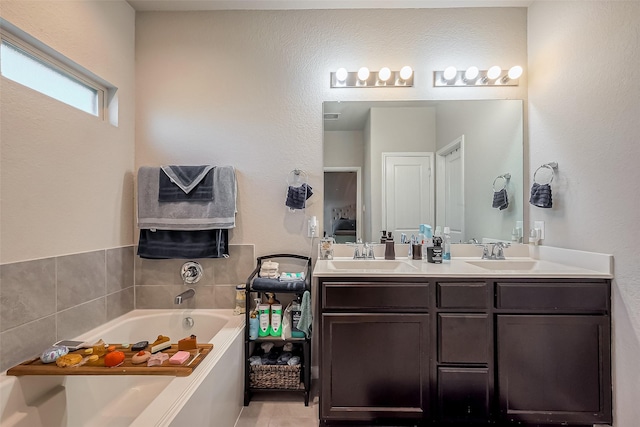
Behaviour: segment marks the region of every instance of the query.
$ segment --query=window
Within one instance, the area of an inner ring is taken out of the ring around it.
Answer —
[[[115,89],[104,85],[92,78],[92,75],[65,58],[64,63],[30,44],[7,33],[2,32],[1,36],[0,53],[0,74],[4,77],[97,117],[104,118],[105,102],[106,93]],[[62,57],[58,53],[56,57]]]

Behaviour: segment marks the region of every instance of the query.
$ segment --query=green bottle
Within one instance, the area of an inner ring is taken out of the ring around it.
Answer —
[[[272,304],[271,307],[271,320],[269,328],[269,335],[276,337],[280,337],[282,333],[282,304]]]

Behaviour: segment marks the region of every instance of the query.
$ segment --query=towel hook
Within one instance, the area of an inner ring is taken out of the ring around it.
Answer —
[[[495,178],[492,185],[493,191],[496,192],[500,191],[506,188],[508,181],[511,177],[511,173],[506,173],[501,175],[500,175]],[[503,179],[502,187],[498,189],[496,189],[496,183],[499,179]]]
[[[555,174],[555,170],[558,166],[557,162],[550,162],[542,165],[538,167],[534,173],[533,179],[534,183],[538,184],[539,185],[546,185],[551,184],[554,178]],[[547,169],[551,171],[551,174],[548,182],[538,182],[536,179],[538,172],[543,169]]]

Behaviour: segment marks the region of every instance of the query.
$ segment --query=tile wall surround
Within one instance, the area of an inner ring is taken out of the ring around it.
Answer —
[[[256,262],[254,245],[250,244],[238,245],[229,244],[229,258],[211,259],[196,259],[201,265],[203,269],[203,276],[198,283],[191,285],[184,285],[180,274],[182,265],[188,260],[175,259],[169,260],[158,260],[142,259],[136,256],[135,265],[135,281],[136,309],[207,308],[235,308],[235,286],[244,283],[255,267]],[[194,288],[195,292],[194,298],[186,300],[180,305],[174,305],[174,297],[190,288]]]
[[[141,259],[135,254],[136,248],[131,246],[0,265],[0,372],[31,357],[37,356],[46,346],[62,339],[72,338],[135,309],[210,308],[235,308],[235,286],[244,282],[255,267],[255,245],[229,245],[230,258],[224,259],[195,259],[203,266],[203,278],[193,286],[197,294],[180,306],[174,305],[174,297],[188,288],[184,285],[180,276],[180,268],[186,260],[157,260]]]
[[[134,308],[134,246],[124,247],[0,265],[0,372],[24,360],[37,355],[47,346],[61,339],[68,339],[98,326],[129,311]]]

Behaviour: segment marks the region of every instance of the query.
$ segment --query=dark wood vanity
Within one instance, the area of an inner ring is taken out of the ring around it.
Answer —
[[[320,419],[322,425],[359,424],[374,425],[573,425],[582,426],[612,423],[610,311],[610,279],[443,278],[431,277],[319,277]]]

